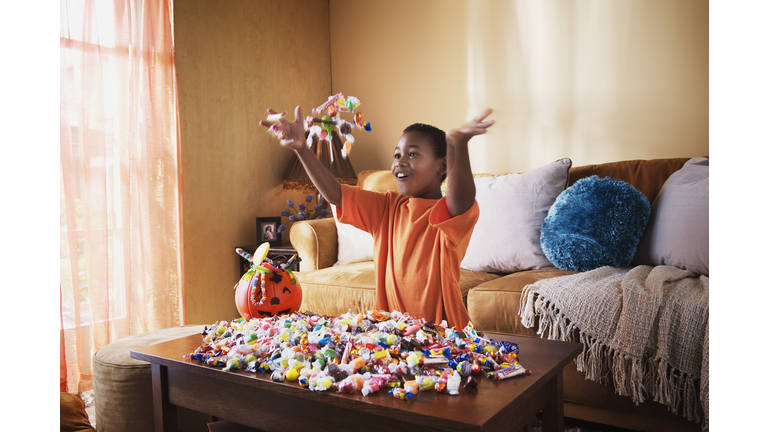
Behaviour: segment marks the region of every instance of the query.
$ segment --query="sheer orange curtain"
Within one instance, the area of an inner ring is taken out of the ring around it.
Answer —
[[[106,344],[129,335],[185,324],[181,221],[181,185],[177,90],[172,25],[172,0],[61,0],[60,61],[60,191],[60,270],[61,333],[60,366],[61,391],[80,392],[92,389],[91,359],[94,353]]]

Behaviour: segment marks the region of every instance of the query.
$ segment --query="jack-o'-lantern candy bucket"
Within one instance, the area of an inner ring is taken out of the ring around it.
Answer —
[[[266,257],[269,250],[269,244],[263,242],[252,256],[241,249],[236,249],[237,253],[252,263],[251,268],[246,272],[235,286],[235,301],[238,312],[246,319],[267,317],[293,313],[298,311],[302,302],[302,292],[300,284],[290,269],[301,260],[295,256],[286,263],[278,266]]]

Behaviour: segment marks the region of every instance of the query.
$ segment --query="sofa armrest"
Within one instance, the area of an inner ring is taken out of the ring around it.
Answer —
[[[338,241],[335,220],[331,218],[317,220],[301,221],[294,223],[290,230],[290,239],[292,246],[296,249],[298,256],[302,259],[300,267],[302,271],[306,271],[317,270],[331,266],[337,261],[338,251]]]

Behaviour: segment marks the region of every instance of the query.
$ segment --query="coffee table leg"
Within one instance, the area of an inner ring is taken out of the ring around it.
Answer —
[[[542,410],[542,432],[564,432],[564,416],[563,393],[563,372],[561,368],[558,374],[549,381],[546,385],[546,398],[547,402]]]
[[[177,432],[177,425],[176,406],[172,404],[168,401],[168,371],[167,367],[152,362],[151,367],[151,371],[153,395],[154,423],[156,432]]]

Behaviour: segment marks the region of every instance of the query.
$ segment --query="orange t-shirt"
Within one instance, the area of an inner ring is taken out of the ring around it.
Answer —
[[[415,318],[422,318],[440,324],[444,318],[450,325],[462,330],[469,321],[469,315],[463,302],[459,286],[460,263],[466,252],[473,229],[479,215],[479,208],[476,201],[468,211],[453,218],[447,210],[445,198],[437,199],[410,198],[394,191],[379,193],[341,184],[342,190],[341,206],[337,207],[337,216],[340,222],[349,224],[371,233],[374,240],[374,259],[376,278],[376,308],[380,310],[407,312]]]

